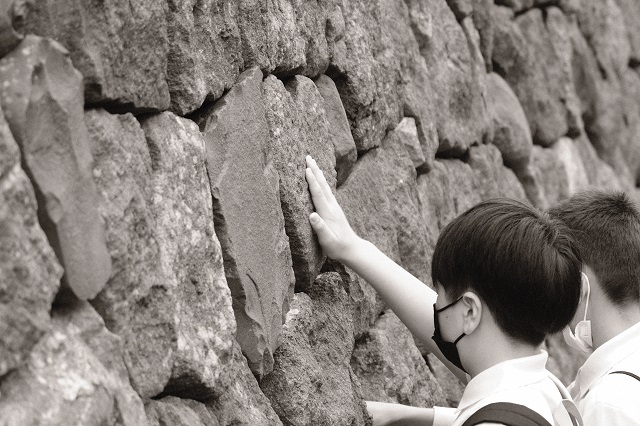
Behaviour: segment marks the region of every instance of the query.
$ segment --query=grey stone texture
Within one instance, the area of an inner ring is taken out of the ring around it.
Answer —
[[[51,305],[58,290],[63,271],[47,241],[46,236],[38,224],[36,199],[31,183],[20,165],[20,152],[0,109],[0,248],[0,328],[0,377],[20,366],[49,327]]]
[[[253,371],[261,377],[273,368],[273,353],[278,345],[281,328],[293,294],[294,280],[289,239],[286,234],[279,190],[280,180],[274,163],[269,154],[269,130],[263,97],[262,72],[256,67],[242,73],[235,87],[220,100],[202,114],[200,127],[204,135],[208,175],[212,192],[215,229],[222,245],[225,274],[231,293],[238,330],[236,336]]]
[[[0,60],[0,76],[6,83],[0,89],[0,101],[13,136],[20,147],[25,168],[32,181],[38,202],[38,215],[40,223],[64,270],[63,282],[78,298],[91,299],[103,288],[111,272],[111,264],[105,241],[104,226],[96,208],[97,196],[91,173],[92,158],[87,130],[84,123],[83,106],[82,76],[72,65],[64,48],[55,41],[28,35],[17,48]]]
[[[457,405],[463,385],[401,325],[369,284],[348,268],[323,256],[307,219],[313,208],[304,175],[307,153],[318,161],[354,229],[427,285],[431,285],[431,257],[440,232],[454,218],[482,200],[506,195],[544,210],[585,187],[623,190],[640,201],[640,72],[639,3],[634,0],[322,0],[311,2],[296,0],[87,0],[8,0],[0,8],[0,132],[0,424],[225,425],[371,424],[363,402],[366,398],[420,405]],[[546,339],[550,369],[568,383],[582,362],[556,335]]]
[[[297,293],[289,311],[283,332],[283,342],[276,352],[274,370],[261,381],[261,386],[281,420],[287,425],[366,425],[368,418],[358,384],[349,364],[354,344],[353,323],[348,311],[349,298],[338,273],[327,273],[319,276],[307,293]]]

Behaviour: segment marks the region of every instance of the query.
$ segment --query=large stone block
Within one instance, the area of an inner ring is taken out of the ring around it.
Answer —
[[[5,425],[15,426],[29,424],[68,425],[103,424],[120,424],[124,426],[143,426],[148,423],[141,400],[129,384],[120,339],[106,330],[100,317],[87,302],[79,302],[53,314],[53,323],[51,329],[36,345],[24,365],[4,379],[1,385],[0,414]]]
[[[54,253],[37,221],[36,200],[30,181],[20,166],[20,156],[19,149],[0,110],[0,248],[0,324],[0,377],[21,365],[33,347],[49,327],[49,311],[60,284],[60,279],[63,272],[56,259]]]
[[[163,392],[204,400],[222,392],[228,381],[224,366],[230,356],[235,328],[229,291],[224,278],[222,252],[213,228],[212,204],[205,164],[203,139],[194,123],[167,113],[145,117],[142,127],[132,115],[111,115],[102,110],[87,111],[86,120],[94,142],[95,167],[94,176],[101,195],[100,209],[107,223],[108,242],[114,266],[114,273],[104,290],[93,303],[105,318],[110,329],[123,338],[129,361],[128,366],[133,386],[143,397],[152,397]]]
[[[330,186],[335,189],[336,185],[336,158],[324,107],[324,99],[310,79],[302,76],[296,76],[285,85],[273,76],[269,76],[264,82],[265,111],[269,128],[269,154],[280,180],[280,200],[284,217],[285,228],[289,241],[296,279],[296,288],[302,292],[312,284],[320,269],[325,258],[309,223],[309,215],[314,209],[304,176],[305,164],[304,159],[306,155],[311,155],[321,167]]]
[[[239,347],[236,343],[233,348],[233,356],[229,362],[230,376],[234,379],[225,392],[217,398],[206,401],[207,408],[217,419],[220,426],[282,426],[280,419],[270,404],[269,400],[262,392]]]
[[[589,186],[589,178],[580,154],[572,139],[562,138],[550,148],[534,147],[532,154],[531,169],[533,178],[531,182],[524,183],[525,190],[532,204],[542,210],[548,209],[576,192]]]
[[[237,339],[255,374],[264,375],[271,370],[273,363],[272,355],[276,348],[286,313],[293,294],[294,280],[289,242],[284,230],[284,220],[280,204],[278,175],[268,154],[269,130],[266,118],[262,90],[262,72],[254,68],[243,73],[235,86],[220,100],[201,114],[199,118],[206,145],[207,168],[212,191],[215,228],[223,249],[225,273],[231,292],[238,329]]]
[[[475,147],[471,147],[469,151],[469,157],[468,162],[475,174],[477,189],[480,196],[481,200],[485,200],[498,197],[506,197],[521,201],[526,203],[527,199],[524,189],[516,176],[512,170],[505,167],[503,161],[500,151],[493,145],[483,145]]]
[[[479,35],[472,22],[470,17],[464,19],[460,25],[444,0],[439,0],[428,3],[412,0],[406,0],[413,30],[419,44],[421,53],[426,60],[428,74],[435,96],[435,109],[439,142],[438,151],[450,155],[460,155],[473,143],[481,142],[488,129],[488,120],[485,103],[485,65],[479,46]]]
[[[196,124],[191,121],[167,112],[144,118],[141,122],[151,157],[152,179],[150,183],[150,211],[156,226],[155,236],[159,247],[160,264],[175,281],[172,309],[176,337],[171,377],[163,392],[194,399],[202,399],[219,394],[232,378],[225,372],[225,365],[231,357],[233,338],[236,328],[232,313],[230,296],[224,273],[222,249],[215,233],[212,200],[205,160],[205,142]]]
[[[166,78],[168,45],[166,20],[167,2],[152,0],[69,1],[65,0],[26,1],[27,9],[24,19],[25,32],[56,39],[69,50],[74,66],[83,74],[86,102],[90,104],[109,104],[116,108],[131,110],[163,110],[169,107],[169,94]]]
[[[562,136],[569,134],[575,136],[580,132],[581,123],[574,86],[570,57],[569,23],[560,9],[552,7],[546,10],[546,19],[543,19],[542,10],[533,9],[515,18],[512,11],[506,8],[496,6],[494,13],[496,20],[493,56],[494,70],[507,81],[518,98],[528,119],[534,143],[549,146]]]
[[[375,324],[357,343],[350,362],[354,372],[361,384],[363,396],[366,400],[386,402],[391,402],[420,407],[447,406],[448,402],[444,393],[416,346],[411,334],[392,311],[386,311],[378,319]]]
[[[228,2],[237,10],[236,15],[242,42],[242,52],[245,68],[259,66],[263,71],[280,75],[302,74],[311,77],[319,76],[327,69],[331,53],[329,49],[341,35],[335,26],[328,28],[327,23],[335,9],[334,3],[330,1],[312,2],[301,2],[293,0],[279,0],[268,2],[258,0],[242,1],[237,6],[232,2]]]
[[[0,80],[5,82],[0,89],[0,100],[13,135],[20,146],[26,171],[32,181],[38,201],[38,215],[40,223],[65,270],[63,283],[82,299],[91,299],[102,289],[111,272],[111,264],[105,241],[104,226],[96,208],[96,193],[91,174],[92,159],[87,131],[83,119],[82,75],[72,66],[64,48],[54,41],[28,35],[17,48],[0,60]]]
[[[175,278],[161,263],[155,219],[151,212],[152,164],[144,133],[138,122],[131,114],[112,115],[101,109],[86,111],[85,119],[92,142],[92,149],[95,161],[93,173],[99,196],[99,210],[106,223],[107,245],[112,258],[113,270],[112,276],[103,290],[92,302],[95,307],[105,320],[108,328],[122,338],[125,350],[128,355],[128,367],[132,385],[142,397],[152,397],[162,392],[171,375],[173,357],[175,332],[173,315]]]
[[[368,416],[358,387],[354,382],[349,362],[354,343],[352,319],[348,312],[349,298],[337,273],[329,273],[319,276],[307,293],[297,293],[292,304],[284,327],[282,344],[275,353],[274,371],[261,381],[261,387],[270,400],[273,407],[286,425],[366,425]]]
[[[13,50],[23,38],[23,34],[20,27],[19,22],[20,18],[19,13],[20,6],[24,0],[18,1],[5,1],[0,8],[0,57],[1,57]]]
[[[345,181],[357,159],[357,152],[355,144],[344,108],[335,84],[332,79],[325,75],[322,75],[314,81],[320,93],[324,100],[324,109],[327,122],[329,137],[333,144],[335,153],[336,185],[339,186]]]
[[[178,115],[183,115],[198,109],[205,100],[214,100],[220,97],[224,91],[232,86],[244,63],[242,57],[240,32],[236,20],[237,5],[233,1],[219,0],[192,0],[186,1],[168,0],[167,28],[169,47],[167,61],[167,81],[171,100],[170,109]]]
[[[488,108],[492,123],[492,130],[493,136],[491,142],[500,150],[505,165],[517,173],[528,165],[532,147],[532,137],[525,114],[516,96],[508,84],[498,74],[492,73],[487,76]]]

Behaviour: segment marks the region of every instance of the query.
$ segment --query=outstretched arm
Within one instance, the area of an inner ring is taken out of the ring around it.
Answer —
[[[353,270],[370,284],[416,338],[420,339],[457,377],[466,382],[466,374],[446,360],[431,338],[434,332],[433,315],[433,306],[437,296],[435,292],[388,257],[372,244],[356,235],[327,183],[323,173],[311,157],[307,156],[306,177],[316,211],[310,215],[310,222],[326,255],[342,263]]]
[[[434,418],[434,410],[429,408],[414,407],[395,403],[388,403],[372,401],[366,401],[367,410],[373,421],[373,426],[432,426]]]

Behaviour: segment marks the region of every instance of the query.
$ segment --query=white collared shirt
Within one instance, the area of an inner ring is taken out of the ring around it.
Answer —
[[[583,418],[585,426],[605,425],[620,426],[627,426],[640,425],[640,382],[632,377],[621,374],[609,374],[614,371],[627,371],[640,376],[640,322],[610,340],[595,350],[580,369],[574,382],[570,385],[569,390]]]
[[[491,367],[474,377],[468,384],[457,409],[440,407],[434,407],[434,426],[460,426],[473,414],[481,408],[489,404],[497,402],[508,402],[523,405],[538,413],[552,424],[571,425],[570,419],[562,420],[554,419],[562,405],[562,396],[558,387],[559,380],[554,382],[552,374],[545,369],[548,355],[544,350],[540,354],[505,361]]]

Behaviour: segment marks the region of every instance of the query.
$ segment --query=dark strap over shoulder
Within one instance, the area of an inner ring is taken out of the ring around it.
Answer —
[[[608,374],[622,374],[627,375],[634,378],[639,381],[640,381],[640,377],[637,375],[627,371],[614,371]]]
[[[480,424],[484,422],[489,422],[500,423],[509,426],[552,426],[547,420],[538,413],[525,406],[517,404],[504,402],[501,402],[488,405],[480,409],[464,422],[462,426],[472,426]]]

